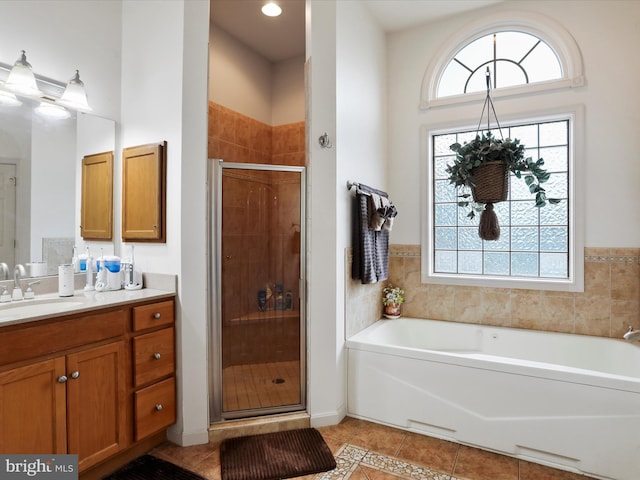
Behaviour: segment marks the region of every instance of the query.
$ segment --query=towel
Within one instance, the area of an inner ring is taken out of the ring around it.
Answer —
[[[385,218],[384,213],[390,204],[389,199],[385,196],[375,193],[371,193],[369,197],[369,210],[368,212],[370,216],[369,223],[369,228],[377,231],[381,230],[385,222]]]
[[[388,260],[389,230],[382,228],[380,230],[370,229],[370,223],[372,216],[372,206],[370,198],[373,193],[388,200],[388,196],[385,192],[360,184],[354,200],[353,223],[352,235],[353,245],[352,278],[356,280],[360,279],[363,284],[370,284],[386,280],[388,276]]]

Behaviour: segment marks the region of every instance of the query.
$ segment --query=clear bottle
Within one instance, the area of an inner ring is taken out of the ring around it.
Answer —
[[[293,298],[291,290],[287,290],[286,294],[285,295],[285,310],[292,310],[293,308]]]
[[[276,284],[275,305],[275,309],[278,310],[284,310],[284,303],[283,288],[281,284]]]

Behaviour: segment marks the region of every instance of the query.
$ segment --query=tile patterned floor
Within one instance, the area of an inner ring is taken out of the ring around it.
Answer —
[[[337,469],[321,474],[298,477],[298,480],[525,480],[594,480],[589,477],[554,469],[536,464],[438,439],[396,429],[373,423],[347,417],[338,425],[318,429],[336,457]],[[220,468],[219,445],[215,444],[181,447],[166,443],[153,450],[152,454],[182,466],[212,480],[220,480]]]
[[[300,361],[286,361],[278,362],[232,366],[223,369],[223,385],[229,388],[224,388],[223,407],[224,412],[262,408],[285,405],[294,405],[300,403]]]

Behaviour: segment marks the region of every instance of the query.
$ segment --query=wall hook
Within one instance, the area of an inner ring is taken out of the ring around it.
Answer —
[[[332,147],[332,143],[327,133],[325,132],[324,134],[320,136],[318,140],[321,147],[324,148],[330,148]]]

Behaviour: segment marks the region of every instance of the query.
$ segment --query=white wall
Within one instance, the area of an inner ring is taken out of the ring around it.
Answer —
[[[215,25],[211,24],[210,30],[211,36],[209,47],[209,61],[212,68],[212,73],[209,78],[209,99],[219,104],[264,123],[271,125],[272,105],[271,92],[272,84],[271,63],[226,32]]]
[[[309,132],[310,224],[309,321],[309,409],[313,426],[335,423],[345,415],[345,360],[344,356],[345,306],[345,248],[351,245],[351,208],[354,194],[346,189],[347,179],[353,179],[380,188],[385,188],[386,145],[385,138],[385,43],[384,34],[360,2],[311,1],[311,28],[307,27],[307,54],[310,58],[310,113]],[[334,145],[329,149],[321,149],[317,140],[326,131]]]
[[[582,52],[586,82],[583,87],[494,102],[499,117],[515,116],[527,112],[541,112],[561,106],[585,105],[585,156],[577,159],[578,168],[583,168],[585,175],[585,246],[590,247],[640,247],[640,190],[637,185],[640,174],[639,154],[624,141],[635,138],[640,127],[640,104],[638,100],[637,79],[640,74],[640,64],[635,60],[634,46],[640,44],[638,21],[640,17],[640,3],[631,1],[601,1],[579,2],[580,15],[576,15],[577,4],[573,1],[559,0],[552,3],[528,1],[509,2],[507,6],[521,12],[530,12],[545,15],[564,26],[575,39]],[[389,125],[390,190],[400,213],[394,227],[393,243],[420,244],[420,161],[420,129],[421,125],[433,125],[460,122],[478,122],[482,104],[418,111],[420,91],[424,73],[437,51],[457,33],[465,31],[467,24],[479,20],[476,12],[390,35],[388,39],[389,85]],[[491,22],[491,14],[487,12],[486,21]]]
[[[270,124],[275,126],[305,121],[305,110],[306,100],[304,70],[305,59],[304,55],[274,63],[272,66],[272,112]]]
[[[76,166],[76,123],[75,118],[60,122],[50,122],[45,126],[34,120],[31,139],[31,211],[30,246],[31,258],[16,259],[21,262],[42,260],[42,237],[58,238],[63,237],[73,237],[77,231],[75,214],[76,200],[76,175],[74,174]]]
[[[305,116],[304,55],[273,63],[268,60],[214,24],[210,25],[211,38],[209,48],[209,60],[211,67],[211,74],[209,78],[209,99],[214,102],[269,125],[275,126],[303,121]]]
[[[208,4],[208,0],[130,1],[123,2],[122,103],[122,143],[124,147],[167,140],[167,238],[165,244],[137,244],[136,261],[143,271],[178,274],[177,338],[178,422],[170,431],[171,439],[183,445],[205,443],[208,439],[207,369],[206,262],[206,186],[205,182],[206,154]]]

